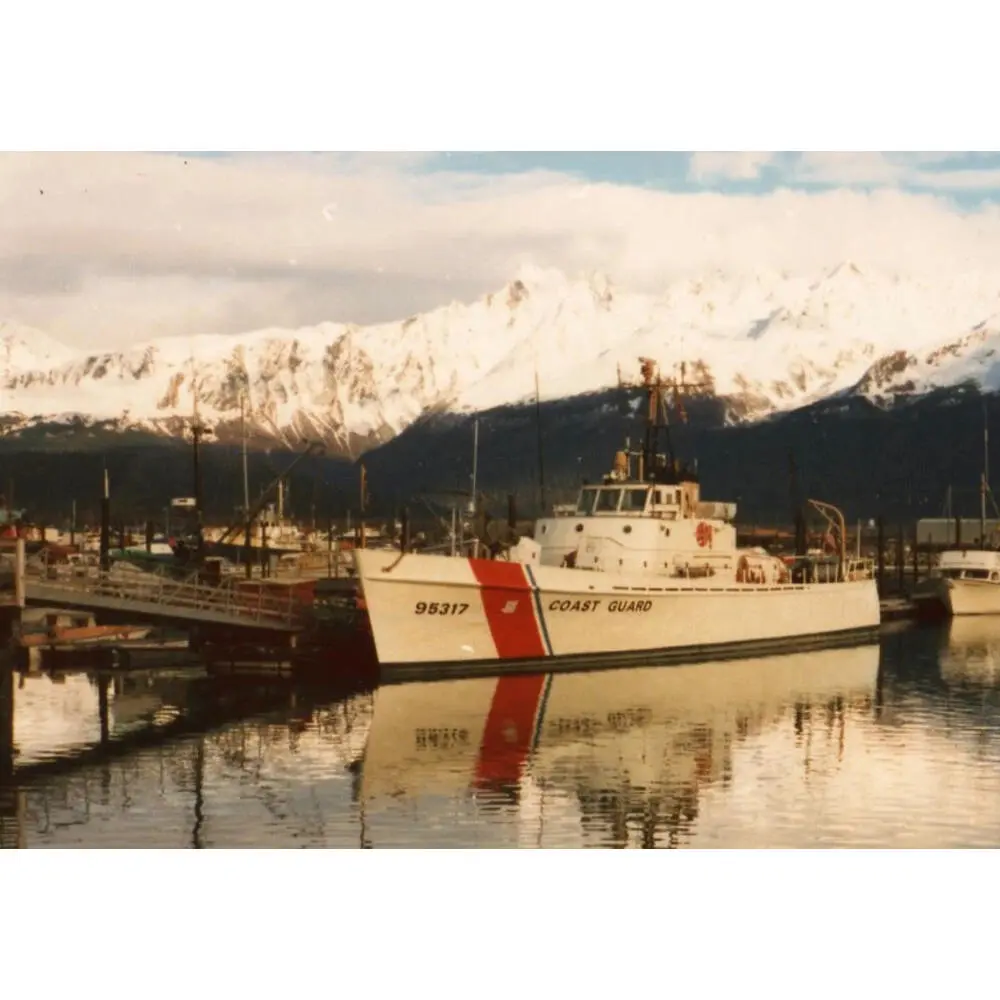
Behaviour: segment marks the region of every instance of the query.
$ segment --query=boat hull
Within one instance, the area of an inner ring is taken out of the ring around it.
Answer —
[[[528,670],[544,661],[547,670],[753,655],[797,646],[851,643],[879,629],[880,608],[874,580],[826,584],[707,584],[703,581],[609,574],[507,562],[358,550],[359,575],[383,680],[408,675],[426,676]]]
[[[948,613],[953,616],[982,615],[1000,615],[1000,583],[987,580],[950,579],[944,581],[943,600]]]
[[[942,618],[982,615],[1000,615],[1000,582],[975,579],[954,579],[935,577],[921,583],[914,592],[913,599],[918,608],[919,617],[926,620],[936,620]]]

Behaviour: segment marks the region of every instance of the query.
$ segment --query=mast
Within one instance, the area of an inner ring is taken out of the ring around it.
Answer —
[[[536,425],[537,441],[540,508],[541,515],[545,516],[546,503],[542,432],[540,398],[538,372],[536,361],[535,378],[536,404]]]
[[[472,558],[478,558],[479,550],[478,529],[474,526],[478,511],[478,503],[477,484],[478,462],[479,420],[478,415],[474,422],[474,441],[472,475],[472,496],[470,513],[473,519],[473,528],[474,536],[472,546]]]
[[[980,491],[980,543],[983,550],[987,549],[986,532],[986,497],[988,486],[989,453],[988,448],[988,417],[985,396],[983,402],[983,445],[984,449],[983,460],[983,469],[981,474]]]
[[[193,405],[190,429],[192,436],[192,442],[194,509],[194,527],[196,556],[199,564],[203,563],[205,551],[203,528],[203,495],[200,456],[200,447],[202,438],[209,433],[209,428],[200,420],[198,401],[198,385],[193,371],[191,384]],[[194,368],[193,355],[189,364]]]
[[[474,422],[473,462],[471,478],[472,490],[472,513],[475,514],[477,503],[477,484],[478,462],[479,421],[479,420],[478,415]]]
[[[673,390],[674,400],[682,419],[686,418],[678,396],[681,389],[710,388],[711,382],[685,383],[686,363],[679,364],[679,378],[663,379],[654,360],[644,357],[639,359],[641,368],[641,386],[646,390],[647,400],[643,445],[639,458],[638,479],[651,482],[663,477],[664,472],[669,478],[676,478],[680,473],[672,439],[667,406],[667,392]],[[661,432],[664,437],[662,447],[660,439]],[[619,384],[622,384],[619,370]]]
[[[359,498],[360,510],[358,530],[358,546],[361,548],[367,548],[366,537],[366,514],[368,494],[367,487],[367,475],[366,468],[363,462],[360,465]]]
[[[241,393],[240,402],[241,439],[242,461],[243,490],[244,502],[244,513],[246,514],[249,510],[248,453],[247,449],[246,408],[246,398],[245,393]]]

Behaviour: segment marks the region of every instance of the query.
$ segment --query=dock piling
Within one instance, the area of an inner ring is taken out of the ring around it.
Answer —
[[[904,593],[905,579],[905,547],[904,530],[902,524],[897,525],[896,542],[896,565],[898,581],[898,589],[900,594]]]
[[[15,604],[20,611],[26,607],[26,545],[24,537],[18,537],[15,546]]]
[[[877,550],[876,554],[877,560],[877,583],[880,596],[885,594],[885,539],[883,518],[880,514],[877,519]]]

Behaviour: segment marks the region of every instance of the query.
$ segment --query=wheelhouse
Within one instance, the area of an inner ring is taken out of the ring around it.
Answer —
[[[650,485],[620,485],[584,486],[579,495],[575,511],[575,516],[637,516],[642,515],[677,516],[682,504],[683,492],[680,486]]]

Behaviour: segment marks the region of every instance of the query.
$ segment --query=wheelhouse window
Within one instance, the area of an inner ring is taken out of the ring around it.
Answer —
[[[615,512],[619,509],[619,504],[623,491],[622,489],[605,489],[600,490],[595,508],[595,513],[606,513]]]
[[[954,579],[975,579],[986,580],[992,578],[990,570],[975,568],[948,568],[941,571],[941,576],[945,578]]]
[[[593,513],[595,500],[598,492],[597,488],[585,488],[581,491],[575,512],[579,515],[587,515]]]
[[[649,490],[646,486],[641,488],[632,488],[625,490],[621,508],[623,512],[639,513],[645,510]]]

